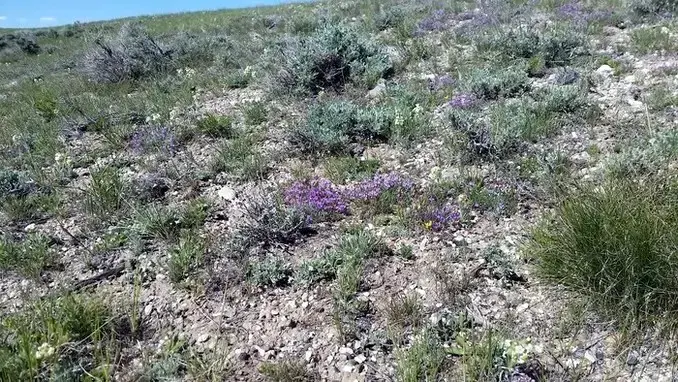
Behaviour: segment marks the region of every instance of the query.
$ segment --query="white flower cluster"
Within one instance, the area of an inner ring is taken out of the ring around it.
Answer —
[[[507,364],[513,366],[527,362],[532,355],[537,354],[541,352],[541,347],[531,343],[530,339],[521,341],[507,340],[503,342],[503,346],[504,351],[502,357],[506,360]]]
[[[40,345],[35,354],[35,358],[39,360],[46,358],[48,358],[54,355],[56,350],[54,347],[47,343],[44,343]]]
[[[181,76],[179,77],[192,78],[196,74],[196,70],[192,68],[187,68],[189,67],[185,68],[181,68],[177,69],[177,75]]]
[[[256,73],[251,66],[246,66],[244,70],[243,71],[244,76],[248,77],[253,78],[256,76]]]
[[[396,109],[395,113],[394,124],[397,127],[401,127],[404,125],[405,119],[402,113],[399,109]]]
[[[150,116],[147,116],[145,120],[147,122],[145,123],[155,122],[159,120],[160,120],[161,116],[159,113],[155,113]]]

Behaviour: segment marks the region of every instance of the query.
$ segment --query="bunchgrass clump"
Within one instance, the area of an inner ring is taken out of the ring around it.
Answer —
[[[592,306],[600,315],[615,320],[623,329],[647,328],[663,322],[670,331],[675,329],[675,313],[678,308],[676,293],[678,286],[674,271],[678,265],[678,256],[675,249],[678,244],[678,217],[676,206],[678,202],[678,185],[671,179],[648,179],[641,182],[622,180],[609,181],[597,187],[584,186],[567,197],[556,210],[554,216],[535,229],[533,236],[524,249],[527,254],[536,258],[541,275],[547,279],[560,284],[590,300]]]
[[[325,280],[328,281],[335,279],[339,270],[346,261],[352,259],[361,261],[372,256],[386,253],[388,249],[382,241],[371,233],[364,231],[360,231],[353,234],[348,234],[342,237],[338,245],[335,249],[325,252],[322,256],[302,263],[295,278],[302,283],[311,284]]]
[[[287,362],[276,363],[264,362],[259,368],[259,372],[265,377],[267,381],[274,382],[311,382],[317,380],[317,375],[311,372],[307,369],[306,365],[300,362],[296,362],[286,361]]]
[[[127,206],[127,202],[125,196],[127,191],[127,186],[118,169],[114,167],[104,167],[91,173],[91,179],[89,184],[85,191],[84,207],[86,212],[90,215],[101,219],[109,217]]]
[[[263,178],[267,173],[269,169],[263,154],[257,148],[258,139],[250,134],[226,141],[218,148],[215,156],[212,162],[212,170],[215,172],[224,172],[240,180],[249,181]]]
[[[634,12],[642,16],[653,15],[655,16],[664,14],[671,13],[678,11],[678,3],[674,0],[633,0],[629,3]]]
[[[670,52],[675,50],[678,45],[673,37],[672,33],[668,30],[664,28],[652,27],[634,29],[631,34],[631,43],[633,48],[637,53],[644,54],[660,51]]]
[[[150,204],[136,210],[134,228],[143,237],[162,239],[175,242],[180,238],[182,231],[190,231],[201,228],[209,212],[209,205],[204,199],[195,199],[182,206],[171,205],[165,206],[158,204]]]
[[[27,221],[44,217],[55,210],[59,203],[58,196],[48,187],[41,187],[25,173],[9,170],[0,170],[0,209],[7,217],[10,221]]]
[[[110,379],[112,371],[110,365],[120,350],[119,346],[124,343],[125,332],[121,324],[123,320],[116,316],[109,305],[100,300],[80,295],[68,295],[68,296],[44,299],[29,305],[20,312],[3,317],[0,327],[0,379],[8,381],[43,380],[80,380],[94,377],[98,379]]]
[[[446,355],[445,351],[437,335],[429,330],[425,330],[414,339],[414,343],[408,348],[399,349],[396,353],[396,373],[398,376],[398,380],[405,382],[432,381],[437,380],[439,374],[442,370]]]
[[[268,117],[268,112],[264,103],[259,101],[248,102],[244,107],[243,112],[244,113],[245,123],[250,126],[257,126],[267,121]]]
[[[203,261],[206,249],[204,241],[196,232],[187,231],[180,239],[178,243],[171,250],[168,265],[168,269],[169,279],[175,283],[181,283],[198,271]]]
[[[230,138],[234,137],[233,120],[230,116],[220,116],[211,114],[204,117],[197,122],[197,127],[200,132],[211,137],[217,137]]]
[[[345,182],[361,180],[368,178],[375,175],[380,165],[380,161],[376,159],[362,159],[351,156],[341,156],[337,157],[329,157],[325,162],[324,169],[327,176],[334,184],[347,184]]]
[[[16,272],[23,276],[37,278],[41,272],[55,265],[57,260],[56,254],[50,248],[49,239],[41,234],[30,234],[20,240],[13,239],[8,236],[0,237],[0,270]]]

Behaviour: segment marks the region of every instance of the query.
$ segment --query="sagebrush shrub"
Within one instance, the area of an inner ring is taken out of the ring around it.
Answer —
[[[84,71],[93,81],[107,83],[117,83],[132,80],[138,80],[159,73],[168,71],[172,66],[172,50],[160,44],[148,34],[146,30],[137,24],[124,24],[116,37],[107,39],[99,38],[95,41],[95,46],[85,55],[84,64]]]
[[[366,144],[373,142],[385,142],[390,140],[401,141],[410,141],[425,133],[425,124],[423,120],[423,108],[412,104],[412,100],[403,99],[381,106],[362,107],[353,103],[345,101],[331,101],[315,105],[311,109],[305,122],[292,132],[291,140],[302,152],[320,154],[348,154],[352,149],[351,144],[359,143]]]
[[[376,83],[378,79],[385,75],[390,67],[388,58],[373,41],[362,35],[356,30],[348,26],[341,25],[326,25],[309,37],[284,41],[279,58],[280,66],[275,77],[278,90],[283,93],[298,95],[308,95],[330,90],[341,91],[349,83],[370,87]]]
[[[510,68],[506,70],[492,71],[485,69],[474,70],[466,81],[466,86],[478,99],[493,100],[500,98],[515,97],[527,92],[530,88],[526,71],[515,68]]]
[[[5,54],[10,53],[15,50],[18,50],[26,54],[35,55],[40,53],[41,49],[36,41],[35,36],[24,33],[22,34],[5,34],[0,37],[0,54]]]
[[[630,5],[631,5],[632,10],[641,15],[656,14],[670,12],[676,12],[678,9],[678,1],[674,0],[632,0]]]
[[[570,25],[555,25],[543,31],[534,26],[528,25],[508,26],[497,32],[481,35],[477,39],[476,43],[481,51],[499,53],[510,58],[532,59],[537,56],[547,67],[567,66],[573,59],[588,53],[588,41],[586,35]]]
[[[670,324],[675,324],[675,313],[678,309],[678,279],[674,276],[678,265],[678,185],[674,179],[645,179],[638,183],[626,179],[607,182],[598,186],[586,185],[571,193],[555,211],[554,215],[537,228],[525,248],[526,253],[537,259],[540,272],[542,276],[593,300],[592,306],[601,314],[629,328],[652,325],[656,319],[667,318]]]
[[[374,17],[374,23],[377,30],[382,31],[387,29],[396,27],[403,23],[405,19],[405,13],[401,8],[397,6],[393,6],[386,9],[381,9]]]

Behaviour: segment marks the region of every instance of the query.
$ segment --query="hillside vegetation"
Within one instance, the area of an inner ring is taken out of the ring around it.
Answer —
[[[678,304],[678,29],[675,0],[533,1],[344,0],[233,10],[133,18],[44,29],[0,31],[0,381],[400,381],[538,382],[547,381],[675,381]]]

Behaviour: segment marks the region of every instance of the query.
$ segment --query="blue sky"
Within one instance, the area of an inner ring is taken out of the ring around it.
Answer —
[[[44,27],[67,24],[77,21],[92,21],[113,19],[123,17],[166,13],[246,7],[260,5],[271,5],[286,2],[291,2],[291,0],[186,0],[106,0],[102,1],[90,0],[0,0],[0,28],[15,27]]]

